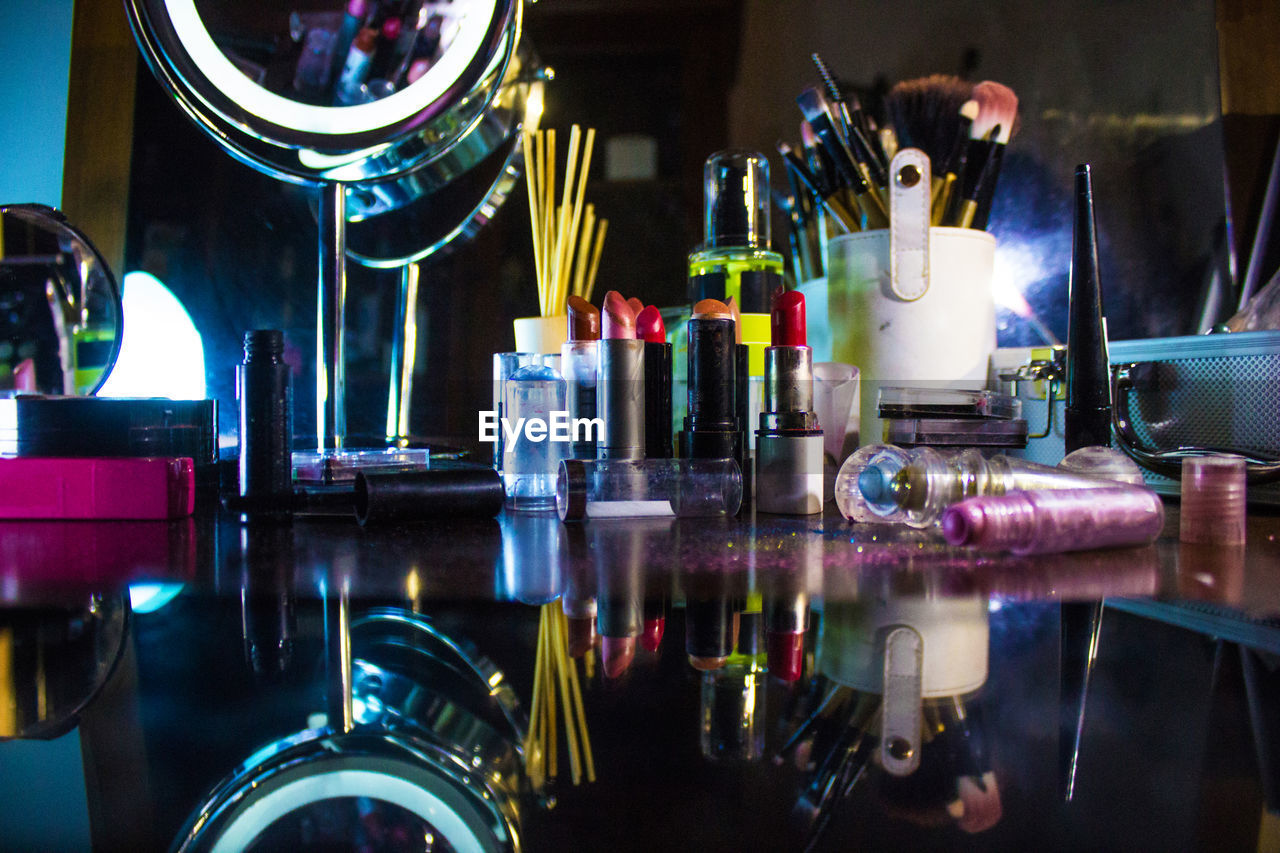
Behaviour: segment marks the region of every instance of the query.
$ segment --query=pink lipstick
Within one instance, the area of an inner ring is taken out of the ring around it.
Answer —
[[[645,342],[637,338],[636,312],[616,290],[606,293],[602,315],[602,338],[600,342],[597,393],[597,412],[603,423],[603,434],[598,446],[598,459],[642,459],[645,451]]]
[[[813,410],[812,349],[806,345],[805,297],[798,291],[783,291],[775,295],[771,315],[771,346],[765,349],[764,399],[757,434],[755,468],[756,507],[762,511],[780,514],[804,515],[821,513],[823,500],[823,435]]]

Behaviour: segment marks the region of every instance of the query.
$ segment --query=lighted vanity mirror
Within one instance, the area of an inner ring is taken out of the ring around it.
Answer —
[[[91,242],[56,209],[38,204],[0,206],[0,398],[18,394],[91,395],[102,386],[120,351],[123,330],[121,292],[113,273]]]
[[[129,0],[130,21],[147,62],[187,113],[234,155],[280,178],[310,184],[372,180],[401,174],[437,156],[468,131],[488,105],[514,51],[519,25],[519,4],[509,0],[397,1],[349,0],[300,0],[291,4],[266,4],[247,0]]]
[[[239,0],[128,0],[131,27],[153,72],[188,116],[232,155],[275,178],[318,187],[319,266],[317,296],[316,451],[324,456],[346,454],[345,333],[347,222],[379,224],[358,229],[356,259],[371,265],[393,267],[415,262],[484,220],[516,180],[518,145],[503,145],[517,135],[529,109],[525,99],[536,75],[524,69],[529,54],[519,54],[521,0],[309,0],[277,6]],[[431,228],[409,228],[418,245],[387,246],[379,237],[402,227],[385,214],[421,202]],[[482,164],[489,166],[465,197],[446,206],[430,204],[434,194]],[[392,369],[396,373],[412,362],[406,350]],[[402,283],[404,304],[416,288]]]

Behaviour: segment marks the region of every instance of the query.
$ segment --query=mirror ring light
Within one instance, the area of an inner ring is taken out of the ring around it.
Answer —
[[[261,171],[284,180],[312,186],[337,181],[373,180],[402,174],[431,159],[445,143],[467,130],[469,123],[459,127],[453,112],[461,106],[474,109],[467,96],[497,60],[505,67],[519,34],[521,0],[469,0],[472,7],[444,55],[424,76],[402,90],[380,100],[352,106],[320,106],[296,102],[273,93],[244,75],[216,46],[195,7],[195,0],[127,0],[130,24],[149,66],[183,110],[234,156]],[[489,92],[481,93],[488,102],[502,76],[499,71]]]

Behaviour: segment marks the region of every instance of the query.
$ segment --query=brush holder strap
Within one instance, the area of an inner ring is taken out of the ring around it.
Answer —
[[[897,153],[891,162],[889,186],[890,196],[890,258],[891,288],[894,294],[905,301],[914,301],[923,297],[929,288],[930,244],[931,173],[929,158],[923,151],[913,148],[905,148]]]

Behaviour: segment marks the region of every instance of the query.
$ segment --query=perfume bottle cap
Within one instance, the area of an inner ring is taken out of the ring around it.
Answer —
[[[704,166],[705,227],[703,248],[744,247],[768,250],[770,242],[769,170],[767,158],[758,152],[739,150],[726,150],[710,155]]]

